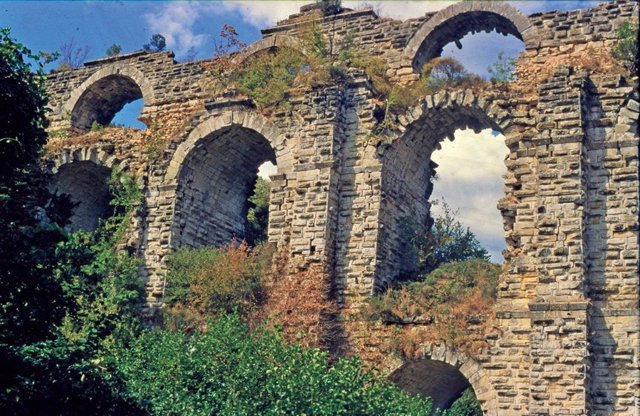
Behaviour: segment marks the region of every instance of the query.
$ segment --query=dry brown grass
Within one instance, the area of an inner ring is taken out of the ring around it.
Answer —
[[[390,290],[381,296],[371,300],[368,307],[363,308],[362,315],[366,320],[385,323],[395,335],[386,338],[384,349],[394,352],[402,356],[413,357],[419,354],[424,344],[443,342],[452,347],[471,355],[475,354],[487,347],[486,336],[492,329],[494,320],[495,288],[500,267],[476,260],[454,263],[436,271],[423,282],[418,282],[394,290]]]

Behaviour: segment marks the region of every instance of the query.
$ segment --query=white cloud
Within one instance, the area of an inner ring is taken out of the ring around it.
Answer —
[[[191,48],[198,48],[204,44],[207,38],[207,34],[194,34],[193,27],[197,19],[201,14],[212,10],[214,5],[210,3],[182,2],[165,3],[162,8],[157,12],[150,13],[143,15],[146,21],[152,34],[159,33],[165,37],[167,44],[167,48],[173,50],[179,55],[186,53]]]
[[[246,22],[260,29],[262,29],[273,26],[277,21],[285,19],[290,15],[298,12],[301,6],[311,3],[308,1],[224,1],[218,3],[220,7],[217,12],[221,14],[232,12],[236,12],[241,15],[242,19]]]
[[[210,11],[220,15],[228,13],[238,13],[245,22],[257,28],[262,29],[273,26],[278,21],[285,19],[292,14],[298,13],[301,6],[312,3],[312,0],[278,1],[234,1],[225,0],[207,4],[215,6]],[[344,7],[355,9],[370,7],[382,17],[386,17],[403,20],[420,17],[429,12],[437,11],[453,4],[458,1],[384,1],[348,0],[343,3]],[[535,12],[551,10],[557,8],[565,10],[571,8],[583,8],[598,2],[596,1],[541,1],[510,1],[511,4],[526,14]],[[171,3],[176,6],[184,3]],[[199,5],[208,3],[197,3]]]
[[[314,3],[310,0],[302,1],[223,1],[218,10],[219,14],[226,12],[238,12],[244,21],[256,27],[261,29],[273,26],[276,22],[285,19],[292,14],[298,13],[301,6]],[[370,1],[347,1],[342,4],[347,8],[358,9],[371,7],[382,17],[388,17],[404,20],[410,18],[420,17],[427,12],[434,11],[455,3],[455,1]]]
[[[368,1],[345,1],[344,6],[349,8],[356,9],[367,7],[371,7],[381,17],[386,17],[403,20],[421,17],[426,13],[436,11],[456,3],[456,1]]]

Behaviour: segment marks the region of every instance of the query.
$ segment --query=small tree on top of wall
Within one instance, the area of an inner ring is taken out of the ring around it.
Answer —
[[[617,32],[618,41],[612,51],[613,57],[621,61],[623,66],[634,76],[636,76],[639,68],[638,59],[639,61],[638,48],[638,24],[630,21],[626,21],[621,25]]]
[[[166,47],[166,40],[164,36],[160,34],[152,34],[151,38],[149,43],[143,45],[143,50],[150,52],[159,52],[163,51]]]

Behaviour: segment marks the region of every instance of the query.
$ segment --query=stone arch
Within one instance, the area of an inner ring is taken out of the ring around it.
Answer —
[[[67,194],[75,205],[69,224],[67,228],[72,231],[82,230],[93,231],[98,227],[100,219],[106,218],[113,213],[110,205],[111,195],[108,183],[113,167],[119,164],[119,160],[112,155],[99,149],[89,147],[65,151],[49,161],[49,170],[52,175],[48,187],[51,192],[58,195]]]
[[[429,198],[432,192],[432,182],[437,166],[431,159],[432,153],[441,147],[441,142],[446,138],[453,140],[455,131],[459,129],[470,128],[477,133],[486,128],[497,130],[506,136],[507,142],[516,132],[509,113],[496,104],[497,100],[477,95],[470,89],[453,91],[442,91],[434,95],[425,97],[418,105],[399,118],[399,132],[396,139],[382,153],[382,197],[380,212],[381,227],[377,255],[380,266],[376,276],[374,290],[382,290],[403,274],[412,274],[415,263],[415,256],[410,244],[410,231],[418,227],[423,228],[431,226]],[[504,220],[505,227],[511,226]]]
[[[249,45],[243,50],[233,59],[233,63],[237,65],[241,64],[251,57],[261,52],[279,48],[286,48],[293,49],[306,56],[306,51],[305,51],[301,41],[297,38],[292,36],[281,34],[277,34],[259,40]]]
[[[235,110],[213,115],[198,125],[177,149],[165,175],[165,183],[175,184],[176,202],[171,237],[171,245],[177,247],[185,245],[194,247],[225,244],[235,238],[243,238],[246,221],[247,199],[251,194],[256,180],[259,166],[267,160],[277,164],[279,169],[285,162],[281,156],[284,151],[284,138],[275,126],[262,116],[249,111]]]
[[[475,1],[473,2],[460,2],[441,10],[423,24],[412,37],[403,51],[405,64],[410,65],[418,72],[425,63],[441,54],[445,45],[451,42],[457,41],[469,32],[488,31],[495,29],[500,33],[506,35],[512,35],[529,45],[533,40],[535,30],[528,18],[512,6],[504,2],[496,1]]]
[[[488,376],[477,361],[443,343],[427,344],[423,347],[423,353],[421,357],[405,361],[397,368],[389,374],[388,379],[410,394],[419,394],[425,397],[432,397],[434,408],[447,409],[468,387],[472,387],[485,415],[490,416],[497,416],[497,406],[496,393],[491,384]]]
[[[70,97],[63,109],[71,115],[71,127],[77,131],[88,131],[94,121],[106,126],[112,120],[114,115],[127,104],[137,99],[143,98],[146,107],[155,101],[154,89],[141,71],[129,65],[119,63],[115,63],[102,68],[94,73],[72,92]]]

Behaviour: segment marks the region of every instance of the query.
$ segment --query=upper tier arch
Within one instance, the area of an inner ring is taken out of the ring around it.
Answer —
[[[154,90],[152,85],[141,71],[131,66],[120,63],[115,63],[104,67],[93,74],[72,92],[63,109],[71,115],[71,127],[76,130],[83,131],[89,130],[94,120],[103,125],[109,123],[115,114],[126,104],[142,97],[146,106],[155,101]]]
[[[418,72],[426,62],[440,55],[445,45],[458,40],[470,32],[497,30],[499,33],[512,35],[528,44],[534,35],[534,29],[528,18],[512,6],[504,2],[490,1],[476,1],[472,2],[461,2],[448,7],[440,11],[422,25],[409,41],[403,52],[405,64],[410,65]]]

